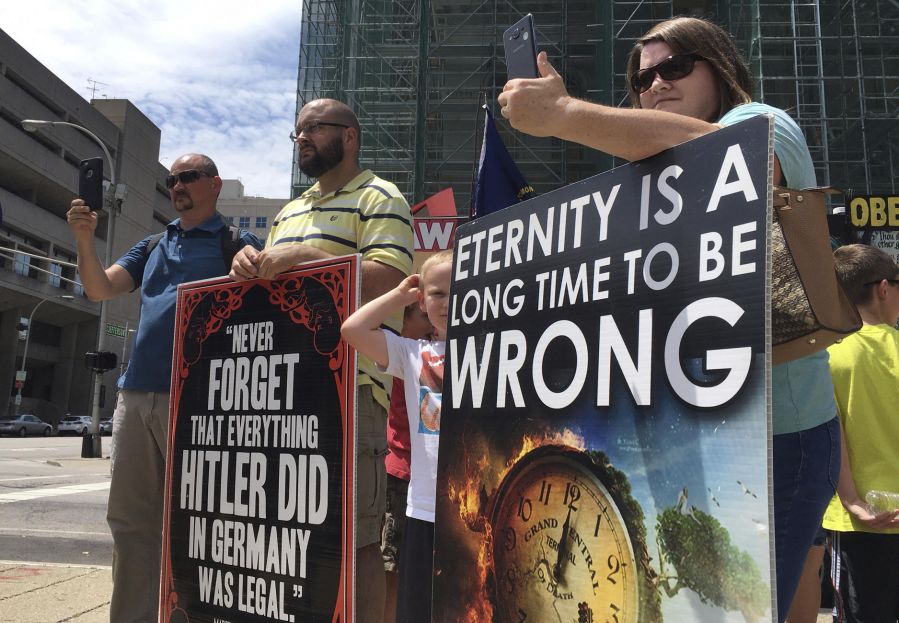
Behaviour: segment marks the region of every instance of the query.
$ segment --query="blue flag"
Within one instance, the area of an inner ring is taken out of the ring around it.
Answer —
[[[486,112],[484,137],[472,197],[472,218],[476,218],[502,209],[519,202],[536,196],[534,190],[526,181],[505,146],[497,130],[490,111],[485,107]]]

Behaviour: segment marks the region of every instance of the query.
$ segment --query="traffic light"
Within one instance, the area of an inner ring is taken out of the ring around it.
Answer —
[[[98,352],[89,352],[85,353],[85,366],[95,372],[101,373],[113,369],[117,366],[117,354],[107,351],[100,351]]]

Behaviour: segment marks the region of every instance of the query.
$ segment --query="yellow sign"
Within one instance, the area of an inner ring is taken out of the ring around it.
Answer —
[[[849,208],[849,217],[852,226],[858,228],[899,228],[899,196],[857,196],[850,201]]]

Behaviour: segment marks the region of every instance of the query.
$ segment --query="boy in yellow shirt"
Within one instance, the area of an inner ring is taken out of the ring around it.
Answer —
[[[824,516],[823,525],[833,536],[833,557],[832,578],[835,591],[835,606],[839,621],[894,622],[899,618],[899,508],[875,511],[863,500],[869,491],[890,491],[899,493],[899,350],[899,332],[895,327],[899,314],[899,266],[882,250],[855,243],[835,250],[835,263],[840,280],[849,297],[857,306],[864,323],[861,330],[829,348],[831,372],[844,440],[840,476],[837,491]]]

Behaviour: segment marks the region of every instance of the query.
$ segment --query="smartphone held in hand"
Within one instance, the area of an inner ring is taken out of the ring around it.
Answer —
[[[511,26],[504,32],[503,39],[507,69],[507,80],[519,78],[535,78],[539,77],[537,66],[537,50],[533,16],[528,14]]]
[[[103,159],[98,157],[83,160],[80,162],[79,171],[79,182],[78,195],[92,211],[100,211],[103,207]]]

